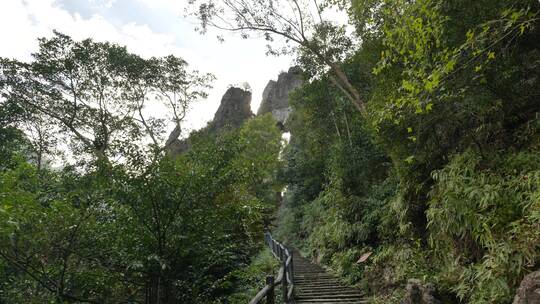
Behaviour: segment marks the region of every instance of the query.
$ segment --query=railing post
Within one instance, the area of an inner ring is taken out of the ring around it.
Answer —
[[[274,288],[274,277],[272,276],[267,276],[266,279],[266,284],[270,286],[270,288],[267,294],[266,303],[267,304],[273,304],[275,303]]]
[[[283,301],[284,303],[288,303],[289,302],[287,296],[288,296],[287,279],[287,274],[286,259],[284,259],[282,263],[284,271],[283,272],[282,286],[283,296]]]
[[[290,252],[289,253],[291,257],[290,265],[289,265],[291,280],[291,282],[294,286],[294,276],[293,278],[294,272],[294,262],[293,264],[294,259],[292,249],[288,251]]]
[[[266,231],[264,237],[274,256],[279,259],[281,265],[280,270],[283,276],[281,280],[282,286],[282,295],[283,303],[287,304],[294,300],[294,273],[293,251],[274,239],[269,231]],[[266,286],[262,289],[259,292],[249,303],[259,304],[264,298],[266,304],[275,304],[275,285],[279,285],[275,280],[274,276],[271,275],[266,277]],[[289,257],[290,259],[289,263],[287,264]]]

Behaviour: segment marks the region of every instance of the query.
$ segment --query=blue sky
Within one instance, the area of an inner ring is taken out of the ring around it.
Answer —
[[[269,57],[265,55],[265,44],[263,40],[244,40],[235,36],[225,35],[226,41],[222,44],[215,38],[218,32],[211,32],[203,37],[194,31],[195,21],[184,18],[183,13],[187,0],[2,0],[0,7],[0,35],[2,42],[0,49],[0,56],[29,60],[31,53],[37,50],[37,38],[51,35],[54,28],[77,39],[92,38],[99,41],[111,41],[127,46],[130,51],[146,57],[173,54],[181,57],[188,61],[193,69],[212,73],[218,78],[208,99],[194,105],[189,117],[187,126],[191,129],[197,129],[203,126],[213,117],[222,96],[229,84],[249,83],[253,91],[252,111],[256,112],[260,102],[263,90],[269,80],[277,78],[278,73],[288,69],[292,62],[290,57]],[[166,115],[162,109],[149,109],[159,115]]]

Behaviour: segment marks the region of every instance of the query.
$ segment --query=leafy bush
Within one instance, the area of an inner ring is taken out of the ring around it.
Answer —
[[[430,208],[428,212],[430,241],[441,260],[440,278],[444,284],[456,292],[459,297],[473,303],[509,302],[513,296],[513,291],[527,271],[534,270],[540,259],[539,245],[540,241],[540,154],[532,152],[481,155],[473,151],[468,151],[454,157],[450,164],[443,169],[432,173],[436,183],[431,193]]]
[[[248,303],[265,285],[265,277],[271,275],[276,276],[280,266],[278,259],[274,257],[269,249],[265,248],[258,255],[254,256],[249,266],[235,271],[230,274],[227,279],[236,287],[236,292],[227,297],[227,301],[224,303],[237,304],[241,304]],[[277,289],[274,295],[278,296],[279,294]],[[276,303],[280,303],[278,300]]]
[[[417,278],[425,282],[432,280],[432,274],[430,271],[430,261],[428,257],[429,253],[421,247],[419,242],[411,244],[405,241],[383,244],[375,249],[368,262],[366,263],[360,285],[366,291],[373,296],[374,303],[400,303],[404,296],[404,287],[408,279],[413,278]]]

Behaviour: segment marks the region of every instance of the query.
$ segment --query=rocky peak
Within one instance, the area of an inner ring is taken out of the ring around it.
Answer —
[[[208,130],[211,132],[216,132],[226,127],[230,127],[237,128],[246,120],[253,116],[250,105],[251,101],[251,92],[237,87],[230,87],[223,96],[219,107],[214,116],[213,120],[209,123]],[[171,155],[179,155],[190,149],[190,143],[189,138],[185,139],[178,139],[180,129],[176,128],[174,129],[166,143],[168,152]]]
[[[298,67],[291,67],[288,72],[284,72],[279,75],[277,81],[270,80],[263,92],[263,96],[261,104],[257,113],[258,116],[266,113],[272,113],[275,119],[280,123],[284,124],[288,117],[291,111],[289,104],[289,96],[290,92],[302,85],[301,69]]]
[[[239,127],[244,121],[253,116],[250,105],[252,96],[251,92],[235,87],[231,87],[226,92],[222,98],[220,105],[214,116],[211,126],[211,130],[219,130],[226,126],[235,127]]]

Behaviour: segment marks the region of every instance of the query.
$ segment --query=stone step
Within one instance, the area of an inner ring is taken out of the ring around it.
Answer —
[[[340,286],[345,286],[341,283],[336,281],[324,281],[320,280],[322,281],[308,281],[302,282],[294,281],[294,284],[300,286],[316,286],[320,285],[331,286],[339,287]]]
[[[338,298],[348,296],[358,297],[362,297],[364,296],[361,292],[352,290],[353,291],[343,291],[345,290],[337,291],[313,291],[297,290],[295,294],[300,297],[304,297],[323,296],[325,295],[330,296],[335,296]]]
[[[298,295],[311,295],[324,294],[328,295],[332,294],[339,295],[362,295],[361,292],[353,289],[345,289],[339,290],[335,289],[333,290],[327,289],[329,290],[313,289],[306,290],[300,289],[298,289],[297,292]]]
[[[310,262],[306,259],[302,257],[295,252],[293,252],[295,295],[295,303],[300,304],[358,304],[367,303],[362,293],[358,290],[354,288],[346,286],[343,282],[333,275],[327,272],[321,267]]]
[[[301,299],[322,299],[326,298],[337,299],[359,299],[363,298],[363,296],[359,294],[348,295],[346,294],[331,294],[329,295],[298,295],[297,294],[296,299],[302,300]]]
[[[328,297],[330,298],[323,298],[303,299],[295,299],[295,303],[305,303],[307,302],[312,303],[310,302],[317,303],[365,303],[366,299],[359,298],[343,299],[338,299],[332,298]]]
[[[357,290],[346,286],[340,285],[325,286],[305,285],[301,285],[295,284],[295,288],[299,290],[315,290],[313,289],[320,290],[338,290],[342,291],[351,290]]]
[[[294,277],[295,281],[311,281],[328,280],[333,280],[338,282],[342,282],[341,280],[335,277],[314,277],[298,277],[296,276]]]
[[[294,278],[294,282],[298,283],[305,282],[303,283],[312,282],[332,282],[338,284],[342,284],[341,281],[335,278],[308,278],[302,279],[298,278]]]

